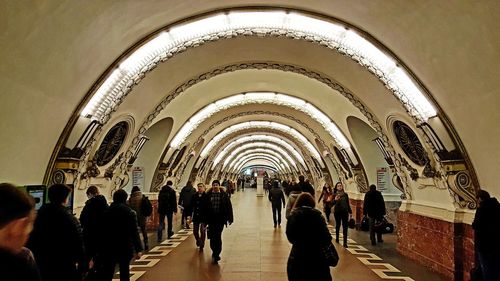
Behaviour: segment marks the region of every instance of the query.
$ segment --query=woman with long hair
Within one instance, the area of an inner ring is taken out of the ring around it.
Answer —
[[[346,249],[348,247],[347,243],[348,225],[349,216],[352,212],[349,201],[349,198],[347,194],[344,190],[343,184],[340,182],[336,182],[334,190],[334,199],[333,203],[334,207],[334,214],[336,225],[335,223],[336,233],[336,242],[339,243],[339,235],[340,227],[342,224],[343,230],[343,245]]]
[[[323,208],[325,215],[327,223],[329,223],[330,219],[331,209],[333,205],[333,201],[334,197],[332,188],[326,181],[323,187],[322,192],[318,200],[318,204],[323,198]]]

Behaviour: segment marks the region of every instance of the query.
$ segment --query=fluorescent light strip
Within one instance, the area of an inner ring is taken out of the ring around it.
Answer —
[[[304,146],[308,150],[310,154],[318,160],[318,162],[322,163],[320,154],[313,145],[309,142],[307,138],[303,136],[300,132],[288,126],[279,123],[267,121],[249,121],[230,126],[218,134],[213,138],[210,141],[205,147],[200,154],[201,158],[205,158],[218,143],[229,135],[239,131],[250,129],[267,129],[279,131],[291,136]]]
[[[199,111],[186,122],[170,143],[171,147],[178,148],[187,138],[202,122],[218,112],[225,110],[231,107],[239,106],[249,104],[260,104],[265,103],[286,106],[305,113],[322,125],[323,127],[342,148],[349,148],[350,145],[346,138],[332,121],[323,113],[315,107],[302,99],[282,94],[278,94],[273,92],[249,92],[244,94],[240,94],[228,97],[210,104]]]
[[[246,155],[253,153],[267,153],[274,156],[279,159],[283,159],[283,162],[287,163],[286,166],[289,167],[288,163],[289,163],[297,170],[297,166],[295,162],[292,158],[287,155],[283,153],[285,151],[280,151],[274,150],[271,148],[254,147],[250,147],[246,149],[245,147],[246,151],[240,151],[237,153],[228,157],[222,166],[222,170],[229,166],[229,168],[233,168],[235,163],[240,158]],[[248,149],[250,148],[254,148],[252,149]]]
[[[234,168],[233,172],[241,171],[244,166],[248,163],[257,159],[262,159],[265,157],[261,156],[255,155],[253,157],[249,157],[237,165],[235,165],[235,170]],[[284,173],[293,173],[291,169],[289,169],[287,170],[283,163],[275,163],[273,162],[274,164],[274,165],[278,167],[278,169]],[[271,160],[266,160],[271,162],[272,162]]]
[[[141,73],[152,69],[157,61],[164,61],[174,54],[188,42],[195,43],[213,35],[222,38],[235,36],[235,32],[243,30],[251,30],[258,34],[266,35],[267,30],[275,30],[284,34],[288,32],[297,32],[318,38],[327,46],[347,55],[377,75],[396,95],[404,104],[410,114],[424,121],[436,115],[436,110],[418,88],[405,70],[397,66],[395,59],[352,30],[340,24],[316,18],[296,12],[286,12],[282,10],[254,11],[240,11],[235,10],[216,14],[171,26],[168,31],[163,32],[146,42],[122,61],[119,67],[120,75],[112,72],[100,87],[82,111],[81,116],[91,116],[99,121],[113,104],[107,105],[104,100],[116,100],[126,92],[125,88],[130,87],[139,79]]]
[[[241,137],[225,146],[216,156],[214,159],[214,166],[234,147],[243,143],[250,142],[263,141],[276,143],[286,148],[290,152],[294,155],[294,157],[300,161],[302,165],[305,165],[305,162],[299,152],[287,142],[277,137],[266,135],[253,135],[249,136]]]
[[[259,157],[252,159],[248,160],[241,164],[240,169],[235,169],[233,173],[240,173],[247,168],[254,166],[267,166],[271,168],[273,168],[278,172],[286,174],[288,172],[278,165],[271,161],[266,159],[258,158]]]

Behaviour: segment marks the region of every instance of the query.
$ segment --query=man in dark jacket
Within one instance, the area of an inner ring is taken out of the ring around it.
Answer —
[[[102,232],[103,246],[102,254],[103,264],[103,272],[104,280],[111,281],[114,274],[116,264],[119,263],[120,277],[120,281],[130,281],[130,272],[129,267],[131,260],[134,256],[138,259],[142,254],[142,245],[140,239],[136,214],[126,203],[128,195],[125,190],[119,189],[113,195],[113,202],[105,213],[103,221],[104,225]]]
[[[158,201],[159,225],[157,236],[158,242],[162,242],[162,237],[163,231],[165,227],[165,216],[167,219],[167,237],[170,238],[174,233],[172,229],[172,219],[173,213],[177,213],[177,206],[176,193],[172,187],[173,183],[169,180],[166,185],[162,187],[161,191],[159,192]]]
[[[363,213],[368,217],[369,221],[370,240],[372,245],[376,245],[375,234],[376,231],[374,226],[376,221],[381,221],[386,213],[385,203],[381,192],[376,190],[376,186],[372,184],[369,188],[371,189],[365,194],[364,200]],[[382,232],[377,231],[377,242],[383,242],[382,237]]]
[[[196,192],[195,188],[192,186],[192,182],[188,181],[185,187],[182,188],[179,197],[179,203],[178,201],[179,206],[182,206],[182,211],[181,226],[187,229],[189,229],[190,220],[192,212],[192,199]]]
[[[302,191],[302,192],[306,192],[310,193],[313,197],[314,199],[315,197],[315,191],[312,185],[307,181],[305,181],[305,179],[303,175],[300,175],[299,177],[299,181],[298,185]]]
[[[221,189],[219,180],[214,180],[212,183],[212,188],[207,192],[208,206],[207,211],[208,233],[208,237],[210,240],[210,246],[212,250],[212,263],[217,264],[220,259],[220,254],[222,250],[222,242],[221,237],[224,226],[233,222],[233,212],[231,202],[227,194]]]
[[[92,185],[87,189],[86,193],[88,198],[82,211],[80,216],[80,220],[83,230],[83,237],[86,253],[87,261],[93,260],[94,264],[97,262],[96,257],[97,252],[100,247],[102,227],[102,221],[104,213],[108,207],[107,199],[102,195],[100,195],[97,187]]]
[[[87,270],[88,265],[85,261],[82,231],[79,221],[71,214],[65,206],[69,195],[71,191],[69,187],[63,184],[55,184],[50,187],[48,191],[48,196],[50,203],[43,205],[39,210],[34,224],[34,228],[28,243],[28,247],[33,253],[41,274],[42,280],[59,281],[77,280],[81,274]]]
[[[277,226],[277,225],[281,226],[281,212],[282,206],[285,208],[286,204],[283,192],[279,185],[279,181],[274,181],[271,189],[270,189],[268,197],[272,204],[273,219],[274,223],[274,228],[278,227]]]
[[[198,183],[197,187],[198,189],[192,199],[192,209],[193,231],[196,242],[196,246],[199,247],[199,251],[203,251],[206,236],[207,220],[208,198],[205,192],[205,185],[202,183]]]
[[[27,281],[41,281],[40,276],[37,268],[33,261],[30,250],[23,248],[27,240],[31,231],[35,217],[34,206],[34,200],[25,192],[11,184],[3,183],[0,186],[0,264],[1,280],[6,281],[16,281],[20,280]],[[26,254],[30,255],[28,259]]]
[[[475,238],[475,247],[483,276],[483,280],[487,281],[500,280],[500,238],[500,204],[496,198],[492,198],[488,192],[483,190],[479,190],[477,195],[479,203],[472,226],[474,230]]]

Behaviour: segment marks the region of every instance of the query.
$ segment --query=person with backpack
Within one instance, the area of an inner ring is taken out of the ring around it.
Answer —
[[[179,203],[178,201],[179,206],[182,206],[182,210],[181,227],[188,229],[189,229],[190,221],[192,213],[192,199],[193,197],[196,193],[196,191],[192,184],[192,181],[188,181],[185,187],[182,188],[179,197]]]
[[[136,212],[139,227],[142,233],[144,244],[144,249],[147,250],[149,249],[148,241],[148,237],[146,229],[146,225],[147,217],[151,215],[152,211],[152,207],[151,203],[148,198],[143,194],[138,186],[133,186],[131,194],[128,203],[131,208]]]
[[[496,281],[500,280],[500,267],[498,266],[500,263],[500,223],[500,204],[496,198],[491,196],[486,190],[478,190],[477,197],[480,206],[477,208],[472,226],[474,230],[474,245],[483,281]]]
[[[381,193],[376,190],[376,186],[372,184],[369,188],[369,191],[365,194],[364,201],[363,211],[364,215],[368,217],[371,244],[376,246],[376,242],[382,243],[382,232],[375,229],[375,223],[381,221],[385,217],[386,211],[384,199]],[[375,231],[377,234],[377,242],[375,239]]]
[[[92,261],[93,266],[92,270],[96,271],[100,264],[98,252],[101,247],[101,233],[103,225],[102,221],[104,212],[108,209],[108,204],[106,198],[102,195],[100,195],[99,190],[96,186],[92,185],[87,188],[86,194],[88,198],[80,215],[80,222],[83,229],[83,239],[86,252],[87,262]]]
[[[158,242],[162,242],[163,231],[165,227],[165,216],[167,220],[167,237],[170,238],[174,233],[172,229],[172,219],[173,213],[177,213],[177,208],[176,191],[172,188],[173,182],[168,180],[166,185],[162,187],[161,191],[159,192],[158,201],[159,226],[157,234]]]
[[[282,227],[281,226],[281,215],[282,205],[284,208],[286,204],[284,195],[282,190],[279,185],[279,183],[277,180],[272,183],[272,187],[269,192],[268,198],[269,200],[272,204],[272,210],[273,214],[274,228],[278,226]]]

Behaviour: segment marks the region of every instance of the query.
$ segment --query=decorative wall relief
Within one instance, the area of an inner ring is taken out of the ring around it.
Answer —
[[[109,163],[116,155],[120,149],[125,140],[129,127],[127,121],[121,121],[111,128],[106,135],[103,140],[94,157],[95,161],[98,166],[103,166]]]

